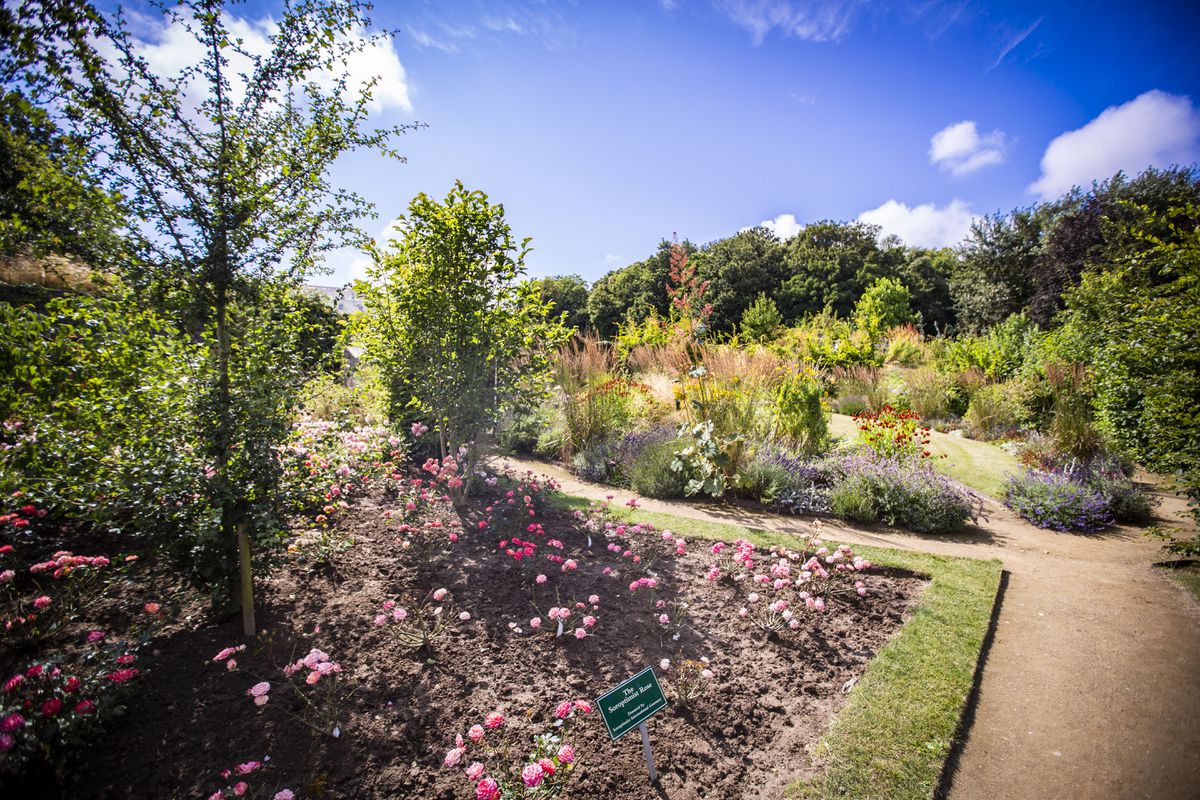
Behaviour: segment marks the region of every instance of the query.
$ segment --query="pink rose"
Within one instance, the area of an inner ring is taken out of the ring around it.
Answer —
[[[476,800],[499,800],[500,796],[499,788],[495,780],[490,777],[485,777],[476,785]]]
[[[522,781],[526,787],[533,788],[538,786],[543,781],[545,774],[541,766],[537,763],[532,763],[527,765],[523,768],[521,773]]]
[[[573,746],[568,744],[566,744],[559,748],[557,755],[559,762],[563,764],[572,764],[575,758],[575,750]]]
[[[497,729],[503,726],[505,719],[499,712],[492,712],[486,715],[484,723],[485,727],[489,729]]]
[[[482,726],[477,724],[472,726],[467,733],[468,738],[473,742],[479,742],[484,738],[485,732]]]
[[[468,779],[472,781],[478,781],[486,770],[483,764],[479,762],[474,762],[466,768],[465,773]]]

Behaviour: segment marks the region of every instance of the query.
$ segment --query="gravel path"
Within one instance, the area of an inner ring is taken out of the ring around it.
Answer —
[[[1159,544],[1131,528],[1117,528],[1100,535],[1086,536],[1039,530],[991,501],[986,522],[970,532],[954,537],[928,537],[890,529],[860,529],[835,520],[826,522],[826,539],[959,556],[1000,559],[1008,575],[996,635],[986,659],[975,715],[950,785],[950,800],[1026,800],[1160,798],[1164,800],[1200,799],[1200,605],[1150,565],[1163,556]],[[737,506],[642,499],[642,509],[784,532],[801,530],[803,521]],[[511,461],[512,466],[554,476],[568,493],[593,498],[630,493],[580,481],[560,469],[542,463]],[[1158,513],[1163,522],[1175,522],[1186,506],[1180,498],[1164,494]]]

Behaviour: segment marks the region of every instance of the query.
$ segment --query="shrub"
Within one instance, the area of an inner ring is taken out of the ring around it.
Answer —
[[[676,426],[660,425],[646,430],[634,431],[625,435],[617,446],[616,451],[617,468],[621,474],[628,476],[634,464],[646,449],[652,446],[676,440],[677,430]]]
[[[576,475],[587,481],[602,483],[610,481],[616,471],[618,463],[616,459],[617,451],[613,445],[603,443],[592,445],[577,453],[572,459],[571,466]]]
[[[979,495],[937,472],[929,464],[891,459],[879,459],[858,455],[849,455],[830,461],[825,467],[835,479],[830,495],[830,506],[833,513],[858,522],[882,522],[907,528],[920,533],[943,534],[960,530],[968,520],[975,520],[981,516],[983,501]]]
[[[1021,474],[1010,476],[1006,485],[1003,499],[1006,506],[1035,526],[1065,532],[1073,530],[1090,533],[1102,530],[1112,524],[1113,516],[1108,501],[1103,495],[1082,482],[1064,474],[1029,470]]]
[[[802,457],[783,451],[766,450],[758,452],[741,474],[739,481],[743,492],[773,509],[798,514],[820,513],[829,512],[827,481],[820,468]]]
[[[887,332],[887,345],[885,357],[885,363],[892,363],[904,366],[915,366],[924,362],[926,353],[921,334],[913,324],[894,327]]]
[[[762,342],[771,339],[782,326],[783,320],[774,300],[769,297],[764,293],[760,293],[754,302],[743,313],[740,324],[741,335],[744,340],[752,342]]]
[[[687,480],[682,473],[672,468],[672,463],[675,459],[676,450],[683,447],[684,443],[673,438],[666,441],[653,443],[640,449],[637,455],[626,469],[626,474],[630,487],[640,495],[657,498],[683,498],[686,493]]]
[[[368,364],[362,364],[347,376],[349,380],[340,375],[320,373],[305,384],[301,392],[301,407],[311,418],[351,425],[380,425],[386,421],[386,398],[378,369]]]
[[[819,376],[811,369],[793,369],[785,373],[776,390],[773,398],[774,432],[777,437],[807,454],[816,454],[825,451],[829,444],[829,437],[827,413],[822,402],[823,392]]]
[[[1015,383],[988,384],[980,388],[972,395],[969,406],[963,420],[967,432],[974,438],[986,441],[1001,438],[1012,433],[1018,429],[1018,421],[1022,413],[1021,405],[1016,396]]]
[[[1001,380],[1015,375],[1023,365],[1027,354],[1036,352],[1042,335],[1038,328],[1023,314],[1013,314],[1008,319],[992,328],[987,334],[979,336],[964,336],[954,339],[938,340],[933,350],[934,360],[940,370],[947,373],[958,373],[977,369],[993,380]]]
[[[736,473],[730,468],[732,460],[729,455],[730,444],[728,440],[723,441],[714,434],[714,425],[709,421],[681,427],[679,433],[684,446],[676,452],[670,468],[685,479],[685,492],[687,496],[703,493],[715,498],[723,495],[727,487],[727,473]]]

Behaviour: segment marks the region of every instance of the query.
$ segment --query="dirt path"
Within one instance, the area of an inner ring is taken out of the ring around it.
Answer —
[[[951,800],[1026,800],[1158,798],[1165,800],[1200,798],[1200,607],[1181,589],[1150,566],[1162,557],[1159,545],[1134,529],[1118,528],[1096,537],[1037,530],[995,503],[989,503],[987,522],[958,537],[928,537],[887,529],[865,530],[835,520],[826,525],[827,539],[960,556],[1001,559],[1009,575],[995,637],[984,668],[978,706],[948,794]],[[640,505],[647,510],[785,532],[801,530],[802,521],[735,506],[681,503],[644,499]],[[562,470],[540,463],[512,461],[512,466],[554,476],[568,493],[592,498],[630,494],[580,481]],[[1158,514],[1167,522],[1186,507],[1181,499],[1164,495]]]

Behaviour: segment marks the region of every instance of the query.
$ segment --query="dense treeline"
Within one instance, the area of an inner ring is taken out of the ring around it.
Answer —
[[[705,299],[714,306],[709,324],[718,335],[736,333],[744,314],[761,294],[773,301],[787,325],[827,310],[845,318],[868,287],[885,276],[905,285],[926,334],[954,330],[979,333],[1019,312],[1041,327],[1054,327],[1066,295],[1087,268],[1105,268],[1146,249],[1145,243],[1128,232],[1129,224],[1148,211],[1162,216],[1172,208],[1200,203],[1200,179],[1193,167],[1174,167],[1162,170],[1150,169],[1132,178],[1120,173],[1088,190],[1076,189],[1056,200],[981,218],[958,247],[935,249],[908,247],[894,237],[881,238],[879,227],[859,222],[816,221],[784,241],[760,226],[705,245],[683,242],[702,279],[710,284]],[[626,321],[641,322],[653,313],[666,316],[669,304],[666,289],[671,242],[664,240],[650,257],[604,275],[587,292],[577,276],[542,279],[543,295],[568,314],[568,322],[609,337]]]

